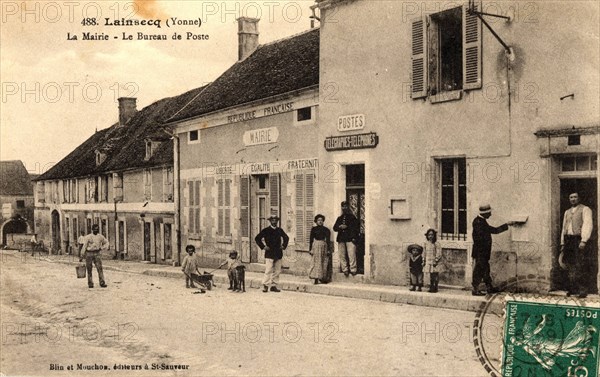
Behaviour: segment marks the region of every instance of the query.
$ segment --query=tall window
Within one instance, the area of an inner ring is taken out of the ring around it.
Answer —
[[[440,173],[440,185],[439,189],[440,203],[441,238],[448,240],[466,240],[467,226],[466,164],[466,159],[446,159],[439,161]]]
[[[103,176],[99,176],[98,179],[98,201],[103,202],[107,202],[108,200],[108,177],[109,176],[105,175]]]
[[[295,177],[296,221],[296,234],[295,241],[297,249],[308,250],[310,234],[314,218],[314,183],[315,177],[314,172],[309,171],[307,172],[298,172]]]
[[[188,234],[193,235],[199,236],[201,232],[200,227],[200,187],[201,183],[200,179],[195,181],[188,181]]]
[[[412,20],[412,85],[411,94],[412,98],[421,98],[447,92],[447,99],[460,99],[460,90],[469,90],[482,88],[481,69],[481,22],[476,15],[469,13],[468,7],[457,7]],[[433,100],[443,100],[441,96],[431,98]],[[476,4],[475,9],[481,9]]]
[[[167,167],[163,169],[163,201],[168,202],[172,202],[173,200],[174,191],[173,186],[173,168],[171,167]]]
[[[217,179],[218,193],[218,220],[217,235],[223,237],[229,237],[231,233],[230,223],[231,215],[231,179]]]
[[[144,182],[144,194],[145,200],[149,200],[148,201],[152,199],[152,174],[150,169],[145,169],[143,174],[144,178],[143,180]]]

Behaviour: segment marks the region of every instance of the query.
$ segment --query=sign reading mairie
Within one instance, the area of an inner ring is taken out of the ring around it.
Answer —
[[[365,126],[365,116],[362,114],[357,114],[353,115],[349,115],[341,116],[338,119],[338,123],[337,127],[340,132],[359,130],[363,129]]]
[[[377,134],[373,132],[369,133],[352,135],[342,136],[327,137],[324,143],[325,149],[328,151],[347,150],[354,149],[375,148],[378,144],[379,138]]]
[[[251,146],[265,144],[273,143],[277,142],[279,134],[277,127],[269,127],[271,128],[255,129],[257,130],[246,131],[243,136],[243,141],[246,146]]]

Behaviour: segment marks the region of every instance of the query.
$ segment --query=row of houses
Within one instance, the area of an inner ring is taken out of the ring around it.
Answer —
[[[308,238],[315,214],[324,214],[330,227],[344,199],[361,221],[358,282],[406,285],[407,244],[423,241],[426,228],[439,229],[446,267],[441,282],[451,286],[469,286],[471,275],[471,223],[481,203],[490,203],[494,209],[492,225],[514,220],[519,224],[494,239],[492,270],[497,282],[530,275],[541,277],[539,290],[549,289],[542,280],[559,289],[565,279],[557,265],[562,212],[568,207],[567,193],[577,190],[594,214],[594,253],[590,258],[590,288],[598,290],[598,237],[599,63],[597,24],[598,6],[583,2],[565,3],[520,2],[419,4],[405,1],[319,0],[320,27],[275,42],[259,45],[258,19],[238,19],[239,60],[212,83],[175,97],[163,99],[137,112],[134,98],[119,99],[119,122],[95,134],[37,180],[35,230],[62,253],[72,249],[78,234],[98,222],[118,257],[161,263],[180,263],[184,245],[194,244],[207,265],[220,263],[231,249],[240,251],[242,262],[259,265],[265,260],[252,238],[274,213],[291,239],[282,264],[293,273],[304,274],[309,265]],[[367,16],[376,22],[354,22]]]

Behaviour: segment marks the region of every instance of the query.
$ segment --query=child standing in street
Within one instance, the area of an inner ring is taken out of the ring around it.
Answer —
[[[425,234],[426,240],[424,249],[425,251],[425,271],[430,274],[430,283],[429,292],[434,293],[438,292],[438,288],[440,268],[440,263],[442,256],[442,250],[440,245],[437,241],[437,231],[431,227]]]
[[[411,286],[410,291],[422,291],[423,281],[423,272],[424,260],[422,255],[423,249],[420,245],[414,244],[408,245],[408,251],[411,255],[409,258],[410,282]]]
[[[229,253],[229,258],[219,266],[219,268],[227,264],[228,266],[227,272],[230,284],[228,290],[236,290],[240,287],[235,287],[235,279],[234,275],[236,267],[240,266],[241,264],[238,258],[238,252],[234,250]]]
[[[186,288],[196,288],[193,281],[192,274],[200,274],[199,269],[198,261],[194,255],[195,251],[195,247],[192,245],[186,245],[186,251],[188,255],[184,259],[182,265],[182,270],[186,277]]]

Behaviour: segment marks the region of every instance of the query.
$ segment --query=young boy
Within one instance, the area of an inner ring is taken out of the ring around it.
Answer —
[[[229,254],[229,258],[219,266],[219,268],[227,264],[228,266],[227,272],[230,283],[228,290],[236,291],[241,288],[236,286],[234,276],[236,267],[241,266],[241,264],[238,259],[238,255],[237,251],[231,251]]]
[[[423,247],[419,245],[415,244],[408,245],[408,251],[411,255],[409,259],[410,281],[411,286],[410,291],[422,291],[423,281],[423,268],[424,262],[422,254],[423,252]]]
[[[192,274],[196,274],[196,273],[200,275],[199,268],[198,260],[194,256],[195,251],[195,247],[192,245],[186,245],[186,251],[188,255],[184,259],[182,265],[182,270],[186,277],[186,288],[196,288],[193,281]]]

